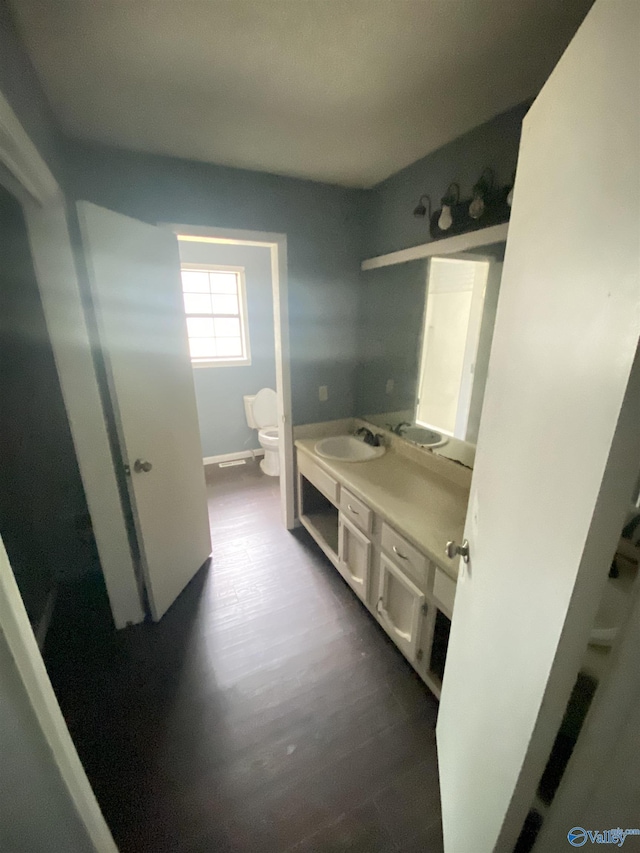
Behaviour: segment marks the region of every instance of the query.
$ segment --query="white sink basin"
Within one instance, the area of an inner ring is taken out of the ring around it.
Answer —
[[[315,451],[322,457],[336,461],[351,462],[365,462],[382,456],[386,450],[385,446],[375,447],[367,444],[353,436],[344,435],[322,439],[315,444]]]
[[[402,431],[401,436],[408,440],[423,446],[434,447],[438,447],[447,443],[448,439],[447,437],[432,429],[418,426],[414,426],[406,428]]]

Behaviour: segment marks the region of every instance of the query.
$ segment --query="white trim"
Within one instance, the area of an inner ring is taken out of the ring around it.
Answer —
[[[129,545],[126,522],[121,503],[93,359],[89,334],[68,229],[64,196],[52,174],[6,100],[0,91],[0,166],[16,180],[26,222],[35,273],[62,393],[116,627],[143,621],[144,615],[135,576],[135,568]]]
[[[251,366],[251,358],[236,358],[238,359],[218,360],[207,360],[195,361],[191,360],[191,367],[195,369],[201,369],[235,367],[244,367]]]
[[[174,223],[157,223],[172,231],[183,240],[231,245],[246,245],[270,248],[273,298],[276,371],[276,386],[278,409],[278,419],[283,428],[279,430],[280,489],[283,520],[288,530],[295,527],[295,511],[294,450],[292,417],[288,305],[287,234],[183,225]]]
[[[0,91],[0,162],[4,165],[33,200],[41,204],[62,198],[62,193],[54,177],[4,96]]]
[[[63,195],[55,179],[5,98],[0,91],[0,164],[19,184],[38,284],[76,452],[102,561],[109,540],[99,536],[96,506],[100,506],[100,489],[112,499],[115,516],[111,534],[118,541],[120,527],[127,534],[117,489],[113,494],[114,474],[66,220]],[[35,716],[66,789],[96,853],[117,853],[117,849],[81,763],[54,694],[3,545],[0,539],[0,630],[6,639]],[[108,477],[100,484],[91,476],[102,466]],[[79,366],[77,375],[68,369],[74,361]],[[79,388],[74,388],[74,379],[83,381]],[[80,451],[90,447],[90,457]],[[131,560],[127,542],[126,559]],[[136,606],[141,610],[136,589]],[[68,317],[65,325],[62,318],[65,311]],[[72,329],[73,339],[67,336]]]
[[[264,449],[260,448],[261,449],[239,451],[230,453],[211,456],[203,458],[203,465],[206,466],[220,463],[221,462],[233,461],[241,459],[252,458],[264,455]]]
[[[96,853],[117,853],[117,849],[81,763],[61,712],[50,682],[3,544],[0,538],[0,629],[8,645],[43,738],[59,771],[61,780],[88,835]],[[33,803],[33,807],[36,811],[41,804]]]
[[[157,224],[168,228],[185,240],[195,242],[207,242],[231,245],[246,245],[271,248],[287,235],[274,232],[264,232],[236,229],[228,229],[203,226],[191,226],[167,222]]]
[[[508,222],[475,231],[438,240],[364,260],[361,264],[362,271],[375,269],[441,254],[448,254],[468,251],[474,248],[506,241],[509,227]]]

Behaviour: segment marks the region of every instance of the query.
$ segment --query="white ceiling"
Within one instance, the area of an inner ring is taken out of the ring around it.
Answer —
[[[537,93],[591,5],[592,0],[181,0],[12,0],[17,23],[50,102],[64,129],[72,136],[133,149],[367,188],[486,120]]]

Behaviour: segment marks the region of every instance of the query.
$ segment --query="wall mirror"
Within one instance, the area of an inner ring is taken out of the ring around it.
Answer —
[[[360,357],[356,402],[358,415],[377,426],[392,430],[409,441],[433,447],[435,452],[472,462],[481,414],[500,285],[505,242],[501,241],[450,253],[444,253],[363,271],[364,296],[360,332]]]

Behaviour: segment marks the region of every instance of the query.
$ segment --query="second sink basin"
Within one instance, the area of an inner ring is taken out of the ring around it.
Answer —
[[[350,435],[343,435],[321,439],[315,445],[315,451],[322,457],[338,461],[349,462],[365,462],[382,456],[385,452],[385,446],[374,447]]]
[[[434,447],[438,447],[447,443],[448,439],[447,437],[432,429],[418,426],[412,426],[400,432],[402,437],[410,441],[423,446]]]

